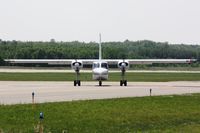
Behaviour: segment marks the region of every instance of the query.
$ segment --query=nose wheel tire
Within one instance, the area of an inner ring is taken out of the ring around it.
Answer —
[[[102,86],[102,81],[99,81],[99,86]]]
[[[120,86],[124,86],[122,85],[127,86],[127,80],[120,80]]]
[[[76,85],[81,86],[81,81],[79,80],[74,80],[74,86],[78,86]]]

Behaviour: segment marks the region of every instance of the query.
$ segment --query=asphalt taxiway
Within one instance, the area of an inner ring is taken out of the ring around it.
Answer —
[[[152,89],[152,96],[159,95],[185,94],[196,93],[200,93],[200,81],[196,81],[162,82],[128,82],[128,86],[125,87],[119,86],[119,82],[103,82],[103,86],[98,86],[96,82],[82,82],[82,85],[79,87],[74,87],[72,82],[60,82],[30,81],[0,81],[0,104],[11,104],[28,103],[32,103],[32,92],[36,93],[34,97],[36,103],[50,102],[67,101],[79,100],[100,99],[116,98],[127,97],[133,97],[150,96],[150,89]]]

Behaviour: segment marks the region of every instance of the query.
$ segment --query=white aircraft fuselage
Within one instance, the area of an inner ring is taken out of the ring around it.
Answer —
[[[100,81],[107,80],[108,78],[108,63],[104,61],[102,61],[102,56],[101,52],[102,54],[101,47],[101,35],[99,35],[100,39],[99,46],[99,60],[95,62],[93,62],[93,70],[92,68],[93,76],[93,80],[98,80],[100,85],[101,85],[102,82]]]
[[[93,70],[92,68],[93,76],[93,80],[104,81],[102,80],[107,80],[108,78],[108,63],[100,60],[98,62],[94,62],[93,65]]]

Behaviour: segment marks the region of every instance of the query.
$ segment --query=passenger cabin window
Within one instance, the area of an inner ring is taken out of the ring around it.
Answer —
[[[100,67],[99,63],[93,63],[93,68],[99,68]]]
[[[108,64],[106,63],[101,63],[101,67],[104,68],[108,69]]]

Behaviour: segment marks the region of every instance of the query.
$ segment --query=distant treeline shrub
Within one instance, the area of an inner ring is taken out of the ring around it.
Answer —
[[[0,56],[4,59],[61,59],[71,59],[82,58],[80,59],[89,58],[98,58],[98,43],[93,42],[87,43],[75,41],[73,42],[32,42],[10,41],[4,41],[0,40]],[[103,58],[114,59],[120,59],[124,58],[126,59],[131,58],[129,59],[134,59],[139,58],[137,59],[146,58],[144,59],[153,58],[165,58],[163,59],[172,58],[176,59],[183,58],[199,58],[200,54],[200,45],[193,45],[175,44],[171,45],[166,42],[163,43],[144,40],[145,41],[129,41],[127,40],[123,42],[108,42],[102,43],[103,54]]]

